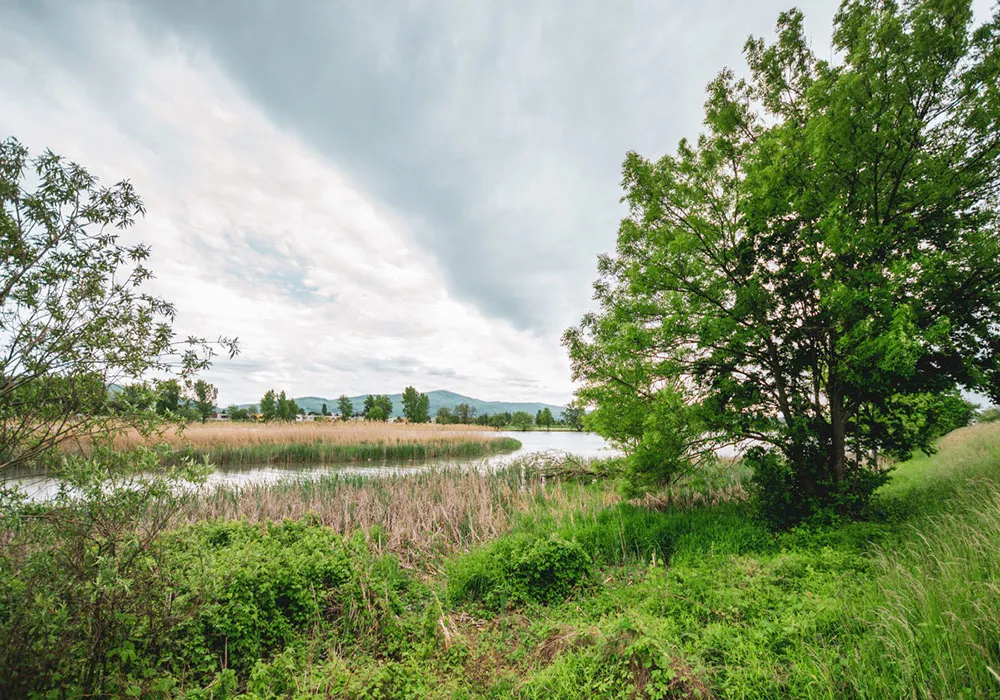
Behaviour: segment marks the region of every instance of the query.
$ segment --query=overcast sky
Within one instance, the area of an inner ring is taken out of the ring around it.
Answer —
[[[132,179],[149,210],[134,234],[153,246],[154,291],[177,303],[179,333],[240,336],[241,357],[219,362],[207,376],[220,387],[220,403],[256,401],[267,388],[287,389],[294,396],[447,388],[484,399],[566,402],[573,391],[560,334],[589,308],[597,253],[612,250],[620,215],[620,164],[628,149],[657,157],[700,129],[704,86],[724,65],[742,69],[741,48],[748,34],[772,35],[774,20],[789,0],[632,0],[460,0],[335,2],[326,0],[0,0],[0,138],[15,135],[35,152],[46,147],[79,161],[105,180]],[[817,54],[827,55],[834,0],[800,1]]]

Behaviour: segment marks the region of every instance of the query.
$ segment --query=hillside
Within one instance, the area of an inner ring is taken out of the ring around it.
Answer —
[[[477,416],[486,413],[491,415],[496,413],[524,411],[534,415],[543,408],[549,408],[555,418],[559,419],[564,407],[550,404],[534,402],[513,402],[485,401],[445,390],[427,392],[430,404],[430,415],[435,415],[439,408],[444,407],[451,409],[463,402],[474,408]],[[337,397],[326,398],[314,396],[295,397],[296,404],[308,412],[320,413],[323,403],[327,404],[327,408],[331,413],[337,411]],[[402,416],[402,393],[390,394],[393,406],[393,416]],[[349,397],[357,414],[362,410],[366,395]]]

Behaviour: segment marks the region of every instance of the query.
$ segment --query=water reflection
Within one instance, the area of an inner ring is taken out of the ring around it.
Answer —
[[[519,440],[523,446],[516,452],[478,459],[454,460],[432,460],[416,462],[320,463],[284,465],[257,464],[217,467],[208,479],[207,488],[279,482],[285,480],[308,480],[334,474],[349,476],[366,476],[371,477],[415,474],[433,468],[448,467],[487,470],[495,469],[519,459],[568,456],[579,459],[589,459],[613,456],[617,453],[597,434],[562,431],[500,432],[498,433]],[[58,482],[49,475],[37,473],[10,473],[0,477],[0,483],[22,489],[31,500],[42,501],[52,499],[58,491]]]

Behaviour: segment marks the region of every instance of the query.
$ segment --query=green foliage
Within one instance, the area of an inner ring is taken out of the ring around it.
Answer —
[[[859,468],[877,468],[881,458],[927,447],[940,430],[963,421],[964,409],[954,405],[957,385],[993,394],[1000,390],[1000,244],[996,193],[1000,183],[1000,98],[992,86],[1000,80],[1000,15],[973,31],[970,1],[917,0],[906,3],[849,2],[836,15],[833,36],[836,63],[818,59],[810,50],[800,11],[781,14],[774,43],[751,38],[744,47],[750,74],[744,81],[725,69],[708,88],[704,135],[655,162],[630,152],[622,169],[629,214],[620,225],[616,253],[599,258],[595,296],[601,308],[565,334],[581,402],[596,406],[591,425],[637,457],[634,470],[659,472],[649,485],[664,482],[723,444],[758,444],[790,469],[800,495],[821,508],[840,499]]]
[[[349,398],[345,395],[341,395],[338,400],[338,410],[342,419],[346,420],[354,416],[354,412],[353,405]]]
[[[477,413],[475,408],[466,403],[462,402],[457,404],[454,408],[453,414],[457,423],[466,424],[470,424]]]
[[[426,423],[430,421],[429,406],[430,406],[429,399],[426,394],[418,392],[413,386],[408,386],[402,394],[403,414],[410,423]]]
[[[394,635],[395,616],[402,610],[401,597],[411,585],[391,560],[372,558],[363,537],[345,539],[324,528],[301,522],[259,527],[237,522],[206,525],[172,534],[167,543],[172,555],[173,574],[178,595],[199,600],[197,611],[176,634],[185,641],[184,658],[193,667],[206,658],[230,665],[244,678],[260,660],[282,650],[307,628],[321,624],[345,646]]]
[[[205,380],[200,379],[193,382],[189,383],[188,387],[190,394],[190,399],[192,406],[197,413],[202,423],[205,423],[215,410],[215,402],[218,396],[218,390],[216,387]]]
[[[535,423],[540,426],[544,426],[548,430],[553,425],[555,421],[550,409],[546,407],[538,411],[535,418]]]
[[[208,468],[189,462],[163,472],[159,467],[159,455],[146,449],[123,454],[100,450],[92,458],[66,458],[56,473],[62,484],[53,503],[39,506],[7,494],[0,505],[0,531],[4,532],[6,557],[0,558],[0,633],[6,641],[0,648],[0,694],[15,697],[60,686],[70,696],[109,692],[127,694],[149,682],[145,659],[164,653],[159,640],[177,623],[176,613],[162,586],[166,557],[158,537],[185,502],[192,486],[203,482]]]
[[[165,379],[157,382],[155,386],[156,392],[156,397],[155,410],[158,415],[165,416],[169,416],[177,413],[180,406],[180,402],[182,391],[180,382],[176,379]]]
[[[540,536],[517,535],[499,539],[487,547],[455,561],[449,572],[449,593],[451,600],[458,602],[475,602],[495,611],[527,602],[553,603],[563,599],[579,584],[591,569],[591,559],[579,544],[553,536]]]
[[[393,407],[391,399],[388,395],[373,395],[369,394],[365,400],[362,415],[366,420],[381,421],[386,422],[392,414]]]
[[[533,425],[534,419],[529,412],[521,411],[517,411],[513,413],[509,422],[512,428],[524,431],[528,430]]]
[[[561,415],[562,421],[567,425],[578,431],[582,431],[584,427],[583,419],[585,414],[584,408],[572,403],[565,407]]]
[[[260,406],[260,412],[264,421],[270,422],[278,417],[278,408],[276,396],[274,390],[268,390],[261,399]]]

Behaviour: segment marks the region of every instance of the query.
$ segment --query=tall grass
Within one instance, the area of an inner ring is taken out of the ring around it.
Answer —
[[[853,656],[847,657],[855,691],[869,698],[912,696],[926,698],[1000,697],[1000,488],[994,482],[981,482],[964,493],[963,512],[932,515],[913,527],[911,535],[898,550],[880,551],[876,558],[879,574],[873,586],[854,605],[871,629]]]
[[[140,445],[163,444],[173,449],[168,463],[186,456],[205,458],[220,466],[266,463],[281,464],[320,462],[416,461],[440,458],[472,458],[516,450],[521,445],[517,440],[498,436],[493,430],[471,426],[442,426],[434,424],[411,424],[368,422],[326,422],[322,423],[284,423],[262,424],[230,423],[192,424],[179,429],[172,427],[150,436],[144,436],[134,431],[122,431],[114,440],[114,447],[124,450]]]
[[[204,493],[181,515],[181,521],[190,522],[212,519],[242,519],[262,523],[291,519],[309,518],[344,534],[362,530],[377,550],[393,552],[406,564],[432,567],[441,556],[471,548],[500,536],[529,513],[593,513],[620,501],[615,491],[603,484],[588,486],[575,483],[546,480],[530,461],[520,460],[495,472],[453,468],[433,469],[413,475],[394,475],[376,478],[331,475],[315,480],[289,481],[268,484],[224,485]]]
[[[846,615],[861,621],[865,628],[853,653],[847,654],[846,667],[829,679],[832,686],[863,698],[903,697],[928,698],[1000,697],[1000,426],[989,424],[958,430],[941,440],[936,456],[921,456],[902,466],[884,493],[886,505],[908,520],[896,540],[877,549],[874,555],[876,577],[849,604]]]

